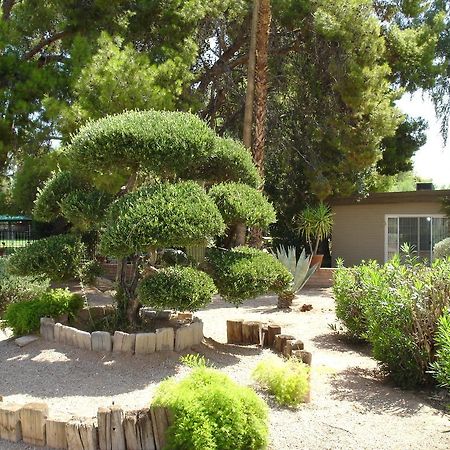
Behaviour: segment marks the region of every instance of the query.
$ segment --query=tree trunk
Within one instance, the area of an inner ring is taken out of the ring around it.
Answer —
[[[255,79],[256,51],[256,44],[258,25],[258,17],[260,2],[260,0],[253,0],[252,24],[251,25],[250,42],[247,77],[247,86],[244,117],[243,132],[243,144],[250,150],[252,146],[253,109],[254,105]]]

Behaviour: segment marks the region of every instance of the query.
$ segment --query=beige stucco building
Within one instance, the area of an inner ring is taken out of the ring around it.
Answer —
[[[346,266],[358,265],[362,260],[376,260],[381,263],[385,262],[398,252],[403,243],[408,243],[413,246],[422,258],[432,259],[432,250],[435,243],[450,236],[449,219],[444,216],[442,209],[442,199],[450,196],[450,190],[426,190],[422,191],[390,193],[376,193],[362,199],[356,197],[340,198],[333,199],[331,203],[334,216],[334,222],[332,236],[332,264],[335,268],[337,258],[342,258]]]

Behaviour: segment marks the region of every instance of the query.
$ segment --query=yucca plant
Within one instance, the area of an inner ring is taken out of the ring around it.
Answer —
[[[294,246],[286,247],[279,247],[274,254],[279,261],[286,267],[293,276],[293,280],[287,289],[278,294],[278,308],[287,308],[291,306],[296,293],[300,291],[317,269],[319,265],[317,264],[310,268],[311,256],[306,255],[305,249],[303,249],[298,260],[296,254],[296,250]]]

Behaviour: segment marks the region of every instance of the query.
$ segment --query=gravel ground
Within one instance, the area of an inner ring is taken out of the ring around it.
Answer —
[[[327,325],[335,321],[333,302],[328,291],[313,290],[303,292],[294,302],[293,311],[283,312],[275,309],[276,299],[271,296],[261,297],[237,308],[217,299],[206,309],[198,313],[205,323],[205,335],[209,337],[200,349],[214,364],[242,384],[252,384],[250,374],[255,365],[271,351],[250,347],[228,346],[221,343],[226,341],[226,320],[230,318],[253,319],[281,325],[284,333],[291,334],[305,342],[306,349],[313,352],[312,389],[312,402],[295,410],[279,407],[263,393],[270,406],[271,449],[345,450],[405,450],[409,449],[446,450],[450,448],[450,418],[445,413],[445,403],[450,404],[450,399],[441,391],[403,391],[395,387],[379,373],[367,347],[354,345],[334,334]],[[64,416],[93,417],[99,406],[107,406],[114,403],[130,410],[148,405],[157,383],[168,376],[183,376],[187,370],[179,364],[177,353],[155,354],[147,357],[110,355],[104,356],[94,353],[85,353],[73,348],[38,341],[21,349],[3,335],[0,345],[0,392],[5,401],[20,402],[44,400],[49,404],[51,416]],[[22,450],[34,447],[0,441],[0,450]],[[305,302],[314,306],[308,313],[298,311]]]

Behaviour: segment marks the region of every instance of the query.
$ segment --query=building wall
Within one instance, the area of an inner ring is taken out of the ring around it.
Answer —
[[[410,202],[408,203],[353,204],[347,205],[334,205],[332,209],[334,214],[334,220],[332,236],[332,266],[336,267],[336,258],[342,258],[346,266],[352,266],[358,264],[363,260],[373,259],[384,264],[385,240],[385,215],[420,214],[441,214],[441,202]]]

